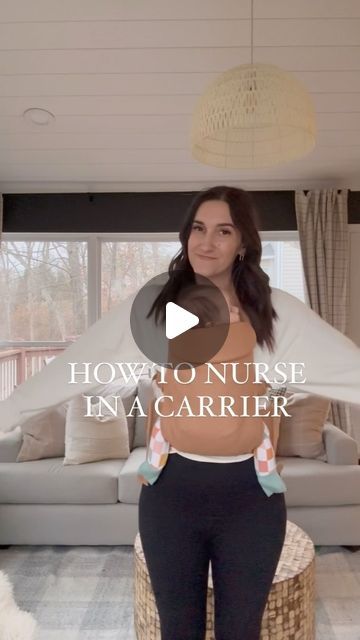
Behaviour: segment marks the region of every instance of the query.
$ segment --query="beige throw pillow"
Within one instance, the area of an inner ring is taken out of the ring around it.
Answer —
[[[42,459],[46,458],[63,457],[65,450],[65,426],[66,414],[68,403],[65,403],[28,419],[21,427],[23,435],[23,440],[21,448],[16,458],[16,462],[22,462]]]
[[[326,455],[322,435],[323,427],[328,415],[331,401],[322,397],[305,393],[292,393],[286,394],[287,398],[286,410],[290,417],[282,415],[280,420],[279,435],[277,446],[277,456],[297,456],[307,458],[317,458],[326,461]]]
[[[79,464],[108,459],[126,458],[130,455],[129,442],[129,433],[125,409],[121,397],[105,396],[104,400],[110,405],[116,415],[114,416],[111,409],[107,409],[105,403],[99,402],[92,403],[91,408],[92,415],[87,417],[87,405],[86,394],[80,394],[70,401],[66,418],[65,437],[65,450],[64,465]],[[98,416],[101,412],[103,417]]]

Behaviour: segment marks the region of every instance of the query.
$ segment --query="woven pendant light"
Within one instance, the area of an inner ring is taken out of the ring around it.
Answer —
[[[305,88],[293,75],[272,64],[253,64],[253,25],[251,35],[251,64],[237,66],[223,73],[209,86],[196,105],[193,115],[191,135],[191,147],[193,157],[205,164],[223,168],[255,168],[268,167],[288,162],[301,157],[310,152],[315,147],[316,127],[315,111],[312,101]]]

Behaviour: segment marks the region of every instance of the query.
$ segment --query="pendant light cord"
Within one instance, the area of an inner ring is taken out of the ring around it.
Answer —
[[[251,65],[253,65],[253,0],[251,0]]]

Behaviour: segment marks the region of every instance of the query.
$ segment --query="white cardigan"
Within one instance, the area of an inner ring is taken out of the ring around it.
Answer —
[[[323,320],[315,312],[293,295],[277,288],[272,288],[271,300],[280,319],[274,321],[275,350],[271,354],[266,345],[262,348],[257,344],[254,350],[254,362],[265,362],[269,367],[268,379],[273,380],[279,377],[274,368],[277,362],[286,363],[287,379],[291,376],[290,362],[303,362],[306,382],[296,385],[288,381],[286,385],[291,390],[310,393],[345,402],[360,404],[360,349],[354,342]],[[69,384],[70,376],[69,362],[91,362],[90,372],[99,363],[134,362],[153,364],[138,348],[132,336],[130,321],[131,306],[136,292],[90,327],[76,342],[72,344],[38,373],[16,388],[10,397],[0,403],[0,431],[9,431],[25,422],[28,418],[64,402],[81,393],[89,394],[99,387],[99,383],[91,375],[91,383]]]

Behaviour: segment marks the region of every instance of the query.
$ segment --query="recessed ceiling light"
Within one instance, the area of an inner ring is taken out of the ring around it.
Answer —
[[[30,108],[23,112],[24,120],[32,125],[41,126],[46,126],[50,124],[55,121],[55,116],[51,112],[44,109],[38,108]]]

